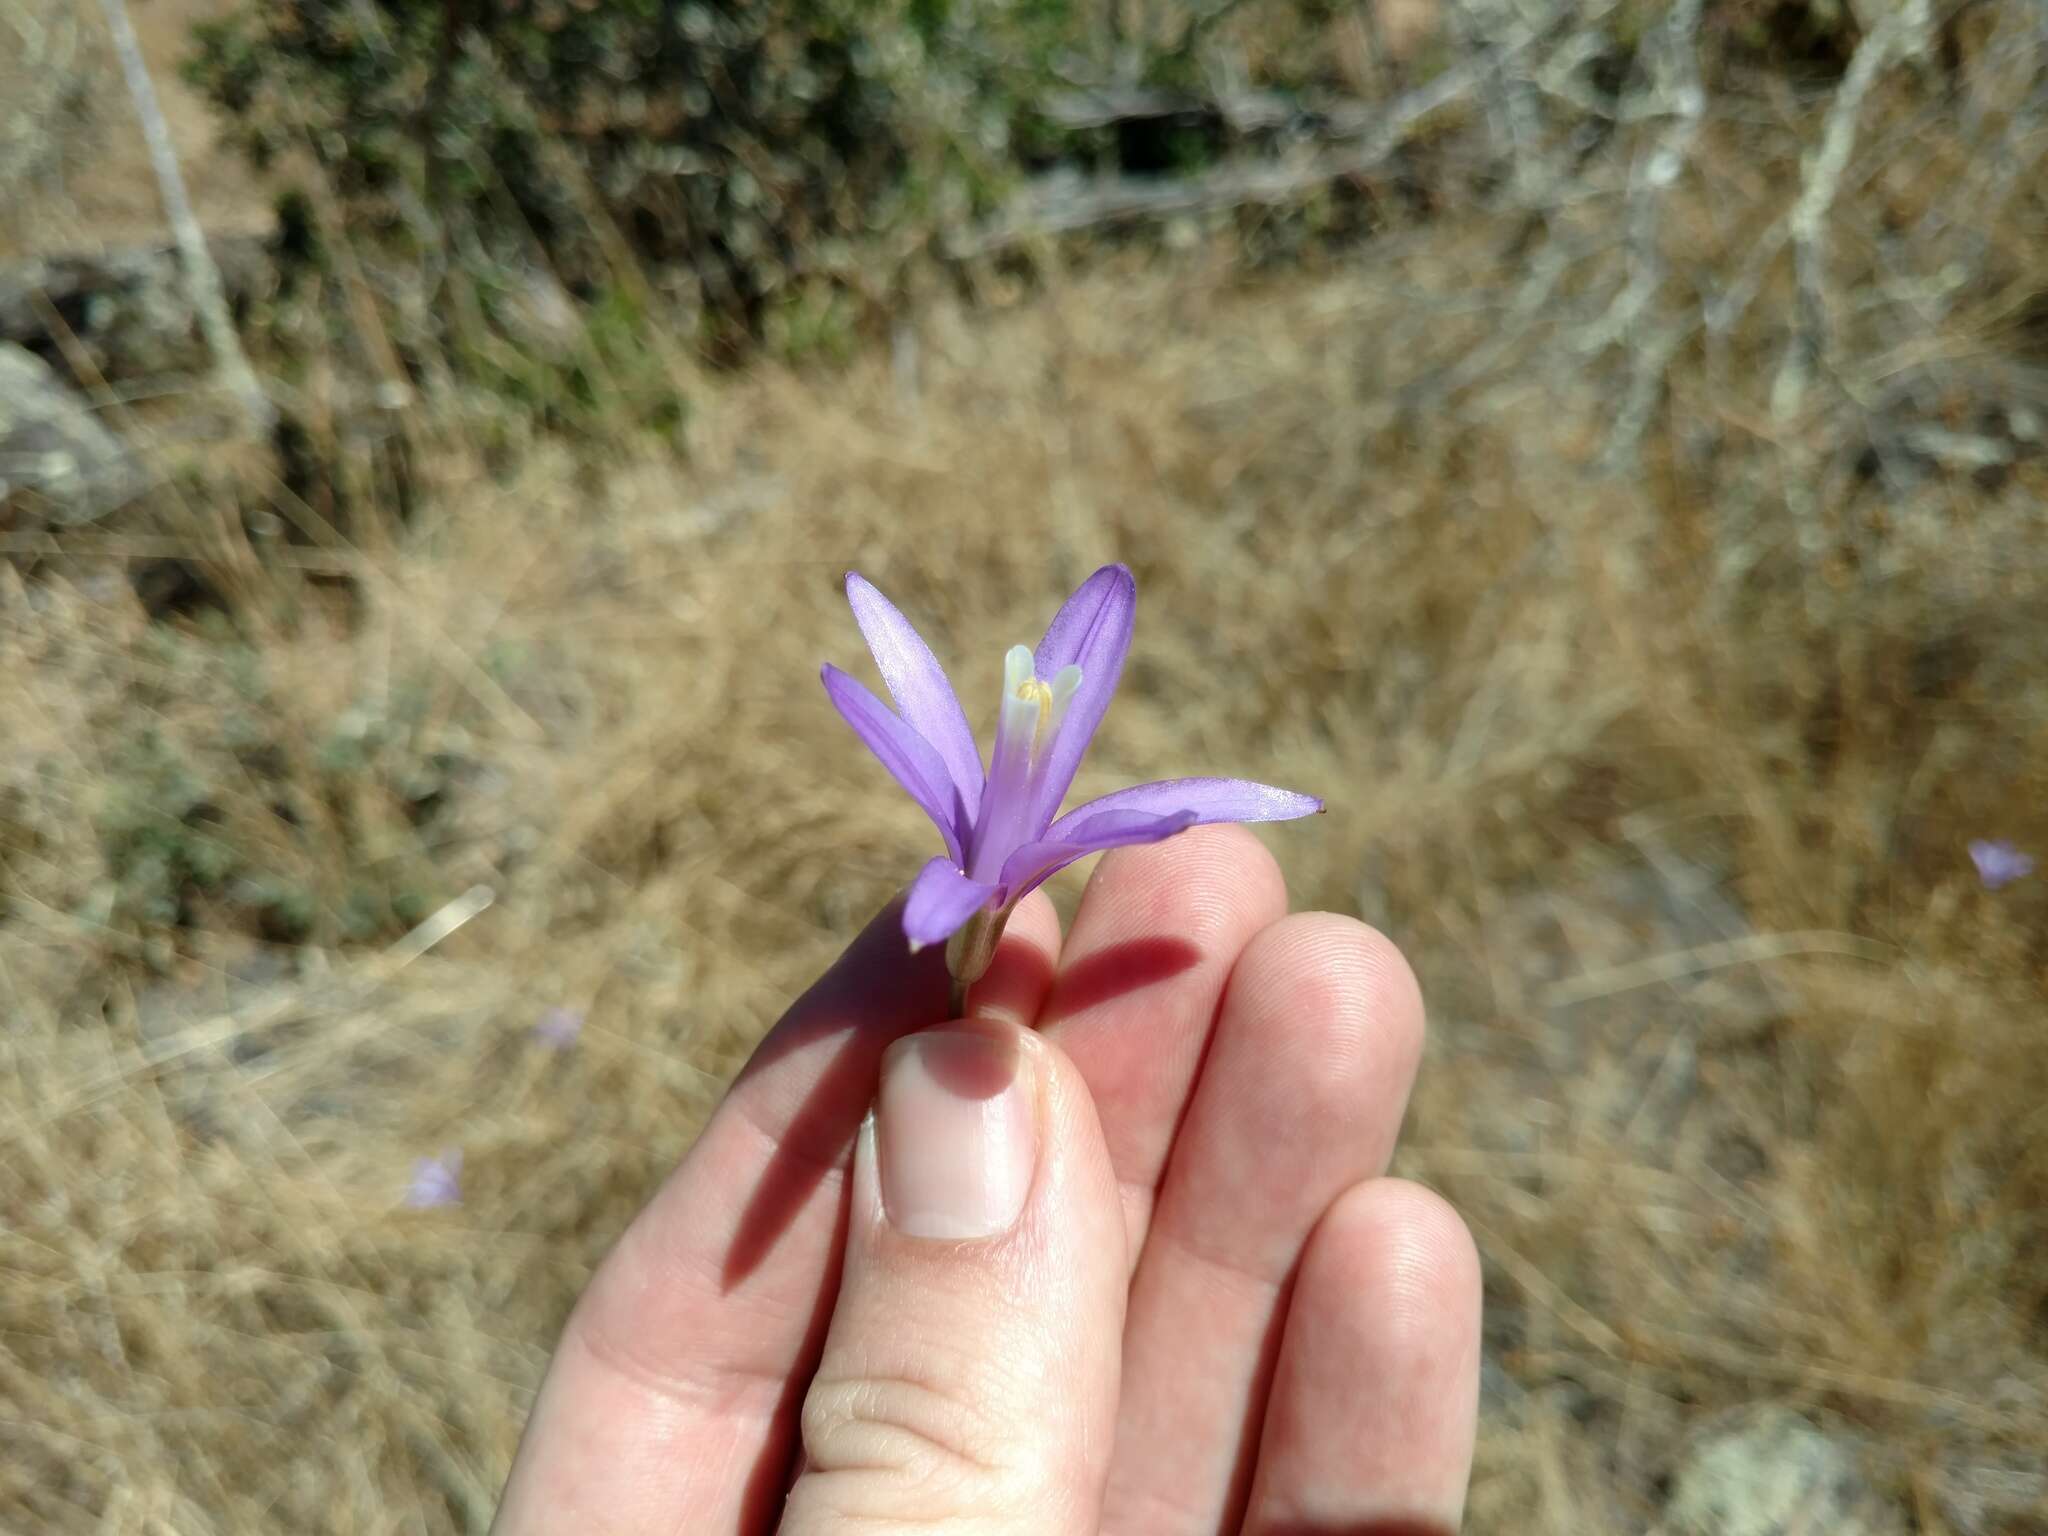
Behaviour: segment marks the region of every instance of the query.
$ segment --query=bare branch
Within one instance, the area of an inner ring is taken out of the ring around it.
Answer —
[[[1363,103],[1346,101],[1321,110],[1277,92],[1246,91],[1209,98],[1183,92],[1144,86],[1106,86],[1059,93],[1038,106],[1039,114],[1054,126],[1067,131],[1113,126],[1120,123],[1166,119],[1218,120],[1240,134],[1277,128],[1304,116],[1323,116],[1332,111],[1355,121],[1367,111]]]
[[[1446,69],[1429,82],[1383,108],[1351,102],[1326,113],[1327,136],[1355,141],[1294,162],[1227,166],[1201,176],[1168,180],[1131,177],[1096,178],[1051,177],[1029,187],[1001,218],[949,246],[949,255],[967,257],[1008,249],[1034,239],[1143,218],[1159,218],[1232,207],[1282,205],[1298,201],[1334,181],[1368,173],[1393,156],[1416,124],[1466,95],[1535,42],[1542,29],[1530,26],[1508,41]]]
[[[1790,215],[1790,235],[1794,251],[1798,315],[1794,331],[1772,388],[1771,409],[1774,420],[1782,425],[1798,413],[1806,388],[1826,348],[1827,332],[1825,225],[1856,142],[1862,107],[1877,78],[1911,38],[1925,34],[1929,0],[1901,0],[1859,44],[1830,106],[1819,147],[1807,160],[1801,194]]]
[[[149,151],[164,210],[176,241],[197,315],[223,385],[237,401],[250,431],[257,436],[267,435],[276,418],[242,348],[225,299],[223,285],[189,201],[174,148],[124,0],[100,0]]]
[[[1651,54],[1647,108],[1668,114],[1667,124],[1632,170],[1628,209],[1628,279],[1594,332],[1600,346],[1618,340],[1630,342],[1631,378],[1602,457],[1609,472],[1628,468],[1653,417],[1667,367],[1691,325],[1646,325],[1649,308],[1668,274],[1661,247],[1662,214],[1665,196],[1681,175],[1698,134],[1707,101],[1699,64],[1699,36],[1704,0],[1677,0],[1657,34]]]

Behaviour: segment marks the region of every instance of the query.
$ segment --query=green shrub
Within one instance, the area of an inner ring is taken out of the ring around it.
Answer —
[[[216,891],[242,870],[242,854],[220,831],[222,814],[198,768],[155,731],[144,731],[118,758],[98,820],[101,841],[112,882],[114,910],[146,927],[176,926],[184,921],[187,902],[193,894]]]
[[[227,115],[238,143],[261,164],[307,149],[342,207],[350,239],[400,258],[432,288],[455,272],[482,279],[484,321],[503,322],[495,301],[540,260],[571,298],[588,302],[628,281],[627,260],[689,306],[714,350],[760,338],[766,319],[815,273],[845,273],[883,235],[898,253],[987,202],[1002,187],[1013,126],[1068,23],[1067,0],[1051,0],[971,14],[946,0],[441,0],[248,0],[236,14],[199,28],[188,74]],[[422,313],[444,312],[430,290]]]

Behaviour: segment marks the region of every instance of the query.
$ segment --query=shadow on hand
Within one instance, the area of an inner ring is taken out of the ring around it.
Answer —
[[[948,984],[942,955],[936,946],[911,956],[900,932],[900,900],[875,919],[825,976],[772,1029],[734,1082],[733,1091],[777,1072],[797,1053],[822,1054],[814,1073],[749,1197],[722,1267],[722,1283],[729,1294],[761,1266],[828,1174],[846,1169],[855,1135],[876,1091],[880,1057],[889,1044],[904,1035],[945,1021]],[[1156,936],[1134,939],[1093,954],[1058,979],[1060,1010],[1067,1013],[1134,992],[1188,969],[1200,959],[1200,951],[1183,939]],[[992,967],[1033,968],[1034,991],[1046,991],[1045,957],[1022,944],[1000,947]]]
[[[1262,1536],[1457,1536],[1454,1528],[1434,1522],[1400,1518],[1341,1523],[1304,1523],[1260,1526]]]
[[[1113,945],[1078,962],[1061,974],[1051,1006],[1061,1018],[1082,1013],[1098,1004],[1129,995],[1192,968],[1202,958],[1201,951],[1185,939],[1167,935],[1152,935]]]
[[[728,1091],[728,1099],[744,1091],[759,1094],[771,1104],[797,1100],[786,1113],[758,1117],[784,1125],[755,1186],[748,1195],[722,1268],[722,1284],[729,1295],[760,1267],[828,1173],[847,1167],[855,1133],[873,1098],[881,1053],[898,1037],[943,1021],[949,985],[942,950],[933,946],[912,954],[901,930],[901,896],[874,918],[828,971],[797,1000],[760,1043]]]

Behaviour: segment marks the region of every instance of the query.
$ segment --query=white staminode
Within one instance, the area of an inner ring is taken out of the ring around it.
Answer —
[[[1003,701],[998,727],[997,755],[1000,760],[1006,739],[1022,743],[1029,759],[1035,762],[1058,729],[1068,705],[1081,680],[1080,668],[1070,665],[1061,669],[1049,683],[1035,677],[1033,652],[1019,644],[1006,653]]]
[[[1031,824],[1050,744],[1055,739],[1071,701],[1082,680],[1081,669],[1072,665],[1061,668],[1049,682],[1035,676],[1033,651],[1019,644],[1006,653],[1003,691],[981,822],[975,829],[969,873],[975,880],[994,881],[1007,854],[1036,830]]]

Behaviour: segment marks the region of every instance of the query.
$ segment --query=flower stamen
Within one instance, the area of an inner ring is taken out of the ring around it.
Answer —
[[[1013,646],[1005,656],[1004,688],[979,824],[974,829],[968,872],[973,879],[992,880],[1010,851],[1041,829],[1031,824],[1051,749],[1082,677],[1079,666],[1063,666],[1050,681],[1036,677],[1033,653],[1024,645]]]

